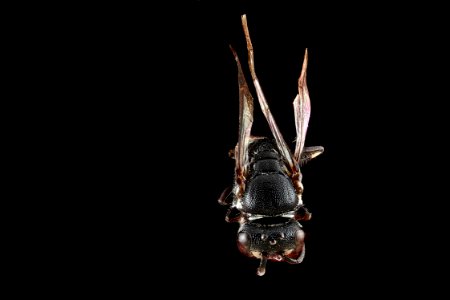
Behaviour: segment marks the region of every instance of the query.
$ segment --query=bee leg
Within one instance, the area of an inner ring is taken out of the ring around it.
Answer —
[[[235,159],[235,149],[231,149],[230,151],[229,149],[228,155],[231,159]]]
[[[227,212],[225,218],[226,222],[230,223],[235,222],[239,222],[242,220],[243,216],[241,212],[235,207],[230,207]]]
[[[265,139],[265,137],[263,136],[251,136],[250,139],[250,143],[252,143],[259,140]]]
[[[306,164],[309,161],[318,156],[324,152],[324,148],[321,146],[315,146],[311,147],[305,147],[302,152],[300,158],[300,166],[302,166]]]
[[[221,205],[229,205],[232,203],[233,197],[231,197],[232,193],[232,186],[228,187],[223,191],[218,200],[218,203]]]
[[[307,221],[311,219],[312,215],[304,205],[302,205],[296,210],[294,218],[298,221]]]

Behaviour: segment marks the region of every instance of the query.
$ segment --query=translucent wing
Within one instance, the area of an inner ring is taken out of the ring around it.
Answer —
[[[236,61],[238,69],[239,97],[239,133],[238,142],[236,146],[234,155],[236,163],[236,175],[237,183],[241,186],[245,181],[245,176],[247,175],[248,157],[248,148],[251,138],[251,129],[253,122],[253,98],[250,92],[242,70],[241,64],[237,55],[233,48],[230,46],[232,52]]]
[[[296,133],[297,135],[294,156],[295,161],[300,164],[303,164],[324,152],[324,148],[320,146],[304,148],[307,130],[311,112],[311,107],[309,94],[306,81],[308,58],[308,52],[306,48],[301,74],[298,83],[298,90],[299,92],[293,102],[295,118]]]
[[[296,134],[297,132],[296,144],[295,148],[294,157],[297,162],[300,162],[300,157],[303,151],[307,129],[310,117],[311,110],[310,99],[308,90],[306,82],[306,78],[308,58],[308,53],[306,49],[303,64],[301,74],[299,78],[298,85],[298,90],[299,92],[293,102],[295,118]]]
[[[277,126],[261,88],[260,84],[255,72],[254,65],[254,57],[253,48],[250,37],[248,28],[247,23],[246,15],[242,15],[242,23],[245,34],[247,44],[248,56],[248,61],[253,81],[257,94],[258,100],[264,115],[268,123],[277,145],[289,168],[292,173],[298,173],[298,168],[297,161],[294,160],[293,156],[280,131]]]

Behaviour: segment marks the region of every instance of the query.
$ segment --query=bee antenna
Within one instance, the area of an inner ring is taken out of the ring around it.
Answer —
[[[266,256],[262,256],[261,259],[260,264],[257,270],[257,275],[262,276],[265,274],[266,270],[267,257]]]

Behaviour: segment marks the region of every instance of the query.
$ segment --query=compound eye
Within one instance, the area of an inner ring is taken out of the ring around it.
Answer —
[[[303,230],[299,229],[298,231],[297,229],[295,236],[296,244],[303,244],[305,236],[305,232],[304,234]]]
[[[284,258],[287,262],[292,264],[296,264],[300,263],[303,259],[305,251],[305,244],[304,242],[305,238],[305,234],[302,229],[298,229],[295,233],[295,245],[294,249],[288,249],[288,250],[284,252]]]
[[[248,234],[244,232],[240,232],[238,236],[238,240],[239,244],[244,245],[242,246],[247,246],[249,244],[250,240],[250,238]]]
[[[251,256],[250,249],[251,240],[250,236],[246,233],[244,232],[240,232],[238,235],[237,242],[239,250],[244,254],[248,256]]]

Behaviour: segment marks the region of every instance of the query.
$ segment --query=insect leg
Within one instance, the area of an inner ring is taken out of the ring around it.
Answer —
[[[232,187],[230,186],[223,191],[218,200],[219,204],[224,205],[229,205],[231,204],[233,199],[232,194]]]
[[[300,164],[301,166],[316,157],[322,153],[323,153],[324,149],[322,146],[314,146],[310,147],[304,147],[300,157]]]
[[[243,216],[241,212],[235,207],[230,207],[227,212],[226,214],[225,221],[229,223],[235,222],[239,222],[242,220]]]
[[[298,221],[307,221],[311,219],[312,215],[304,205],[301,205],[295,212],[294,218]]]

